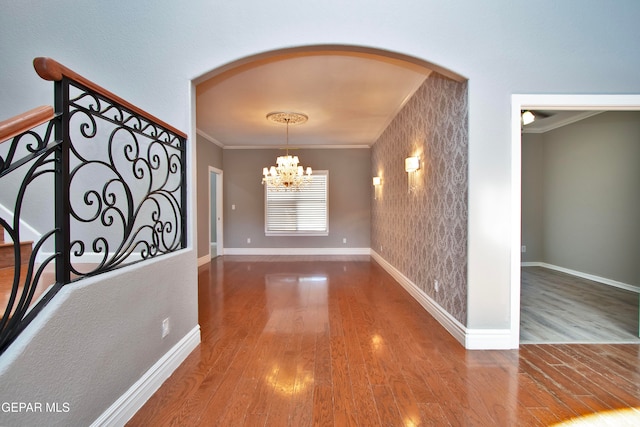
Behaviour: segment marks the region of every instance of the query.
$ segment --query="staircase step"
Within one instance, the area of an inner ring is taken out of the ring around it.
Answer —
[[[12,291],[15,272],[13,267],[9,268],[0,268],[0,316],[4,314]],[[32,306],[38,299],[49,287],[55,280],[50,269],[47,269],[41,277],[34,291],[34,294],[31,303]],[[21,267],[20,272],[21,282],[18,288],[18,296],[22,294],[24,286],[24,279],[27,273],[27,266],[23,264]],[[15,304],[8,317],[11,318],[15,309]]]
[[[13,243],[0,243],[0,269],[3,268],[13,267],[15,265],[14,248]],[[31,255],[33,242],[31,241],[20,242],[21,264],[27,264]]]

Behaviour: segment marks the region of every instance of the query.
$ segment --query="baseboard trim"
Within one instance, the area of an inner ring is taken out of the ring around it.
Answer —
[[[538,262],[521,262],[521,267],[540,267],[542,263]]]
[[[370,248],[228,248],[224,247],[224,255],[370,255],[371,251]]]
[[[429,313],[459,342],[466,348],[466,331],[464,326],[448,312],[438,304],[414,283],[376,252],[371,249],[371,255],[378,264],[386,271]]]
[[[21,218],[19,220],[19,228],[21,233],[20,240],[25,241],[32,241],[36,242],[39,241],[43,234],[41,233],[27,223]],[[14,211],[6,208],[4,205],[0,204],[0,212],[2,212],[2,215],[9,224],[13,224],[13,215]],[[4,229],[4,242],[13,242],[8,231]]]
[[[211,261],[211,256],[209,255],[204,255],[206,256],[199,257],[197,261],[198,267],[199,267],[208,263]]]
[[[521,267],[541,267],[561,272],[578,277],[607,285],[618,288],[623,289],[637,293],[640,293],[640,287],[606,278],[570,269],[542,262],[522,262]]]
[[[517,349],[519,346],[519,338],[514,341],[512,331],[509,329],[473,329],[467,328],[466,331],[465,348],[471,350],[498,350]]]
[[[158,361],[131,387],[98,418],[92,423],[91,427],[114,426],[121,426],[126,424],[163,383],[178,367],[186,358],[200,343],[200,327],[197,325],[186,335]]]
[[[468,329],[443,308],[414,283],[376,252],[372,248],[371,253],[372,258],[386,270],[402,287],[429,313],[459,342],[468,350],[497,350],[518,348],[518,342],[513,342],[512,333],[510,329]]]

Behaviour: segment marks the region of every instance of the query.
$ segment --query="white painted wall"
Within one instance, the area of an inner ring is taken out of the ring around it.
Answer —
[[[23,2],[0,0],[0,56],[3,62],[0,77],[0,118],[7,118],[41,104],[52,103],[52,83],[42,81],[31,71],[30,64],[35,55],[52,57],[175,126],[195,135],[191,116],[190,80],[231,61],[270,50],[302,45],[345,44],[379,48],[410,55],[439,64],[469,78],[469,203],[468,328],[483,330],[508,330],[513,313],[510,306],[512,278],[510,274],[513,225],[511,182],[511,93],[640,93],[640,56],[632,40],[640,40],[640,3],[635,0],[572,2],[539,0],[533,8],[529,2],[508,0],[480,2],[474,0],[370,2],[366,0],[310,2],[290,7],[290,2],[249,0],[230,2],[195,0],[186,4],[178,0],[86,2],[63,0],[52,2]],[[25,370],[22,385],[37,390],[36,382],[54,383],[58,377],[52,373],[62,365],[93,366],[96,371],[117,351],[124,360],[135,360],[143,353],[145,360],[135,372],[122,372],[117,364],[112,368],[118,379],[102,382],[88,375],[76,386],[90,395],[96,387],[108,387],[110,397],[125,389],[163,349],[147,353],[131,338],[146,329],[151,336],[156,328],[149,315],[139,319],[150,324],[130,323],[133,330],[105,331],[97,326],[113,314],[72,302],[74,313],[65,315],[64,327],[95,322],[97,334],[112,343],[111,351],[99,352],[89,359],[69,351],[30,357],[30,361],[48,367],[48,375],[35,377]],[[186,251],[170,276],[166,265],[148,269],[144,278],[122,273],[120,280],[129,282],[136,297],[158,303],[167,300],[183,325],[195,323],[195,251]],[[125,297],[107,283],[96,283],[89,294],[123,302],[120,317],[127,320],[139,311],[136,304],[124,304]],[[52,348],[92,344],[85,335],[56,332],[62,335],[49,339]],[[76,414],[78,420],[87,420],[110,404],[106,395],[96,402],[89,397]],[[72,290],[66,301],[80,300]],[[176,275],[181,277],[179,285],[170,280]],[[171,300],[186,295],[184,303]]]

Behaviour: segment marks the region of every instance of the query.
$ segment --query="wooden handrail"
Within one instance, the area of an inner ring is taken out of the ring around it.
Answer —
[[[46,57],[38,57],[33,60],[35,69],[38,75],[45,80],[52,81],[57,81],[61,80],[63,76],[82,84],[97,93],[116,102],[121,105],[152,122],[156,123],[179,136],[187,138],[186,134],[172,126],[105,89],[54,60]]]
[[[52,106],[41,106],[21,114],[0,122],[0,143],[1,143],[48,121],[54,117],[54,110]]]

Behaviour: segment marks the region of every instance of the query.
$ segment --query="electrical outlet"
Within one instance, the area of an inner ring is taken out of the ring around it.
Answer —
[[[250,244],[251,242],[251,238],[247,238],[247,244]]]
[[[434,280],[434,284],[435,292],[439,292],[439,284],[438,280]]]
[[[521,251],[522,253],[526,253],[526,246],[524,245],[522,246],[521,247]]]
[[[343,238],[343,244],[346,244],[347,242],[347,238]]]
[[[169,335],[170,331],[170,323],[169,318],[165,318],[162,323],[162,338],[164,338]]]

